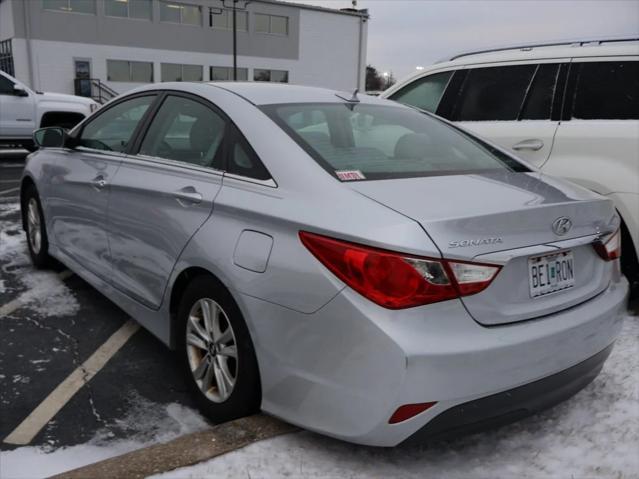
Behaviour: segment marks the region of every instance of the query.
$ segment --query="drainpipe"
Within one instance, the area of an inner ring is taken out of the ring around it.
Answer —
[[[27,57],[28,72],[29,82],[29,86],[34,90],[38,89],[36,88],[33,68],[32,47],[31,43],[30,20],[30,3],[31,2],[27,1],[23,3],[23,16],[25,32],[25,36]]]
[[[365,89],[365,85],[362,84],[362,60],[363,40],[363,36],[364,24],[368,17],[368,13],[367,8],[359,11],[360,12],[359,21],[359,28],[358,51],[358,60],[357,79],[357,83],[356,88],[357,88],[363,91]]]

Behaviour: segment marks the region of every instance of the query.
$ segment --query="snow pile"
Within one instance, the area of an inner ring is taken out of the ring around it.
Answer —
[[[0,478],[5,479],[32,479],[46,477],[132,451],[147,446],[171,440],[179,436],[205,429],[209,425],[200,415],[191,409],[176,403],[165,405],[154,403],[136,395],[133,399],[133,404],[126,417],[99,431],[89,443],[53,450],[49,447],[23,447],[10,451],[0,452]],[[114,432],[127,432],[127,439],[113,439]]]
[[[41,317],[75,315],[81,307],[72,292],[58,277],[56,273],[48,271],[33,271],[29,257],[25,236],[19,219],[12,220],[1,220],[7,212],[15,214],[19,209],[19,203],[1,203],[0,207],[0,268],[3,279],[9,275],[16,275],[21,289],[15,292],[27,291],[21,295],[21,302],[28,305],[30,311]],[[1,279],[0,284],[0,293],[11,292],[7,280]]]
[[[286,477],[345,478],[351,479],[377,477],[475,479],[514,478],[546,479],[559,478],[600,479],[604,478],[627,479],[639,477],[639,317],[627,317],[621,336],[601,374],[585,389],[569,400],[539,415],[500,429],[428,447],[381,449],[352,445],[307,432],[283,436],[258,443],[189,468],[181,469],[153,477],[165,479],[201,478],[206,477],[225,478],[248,477],[252,479]]]

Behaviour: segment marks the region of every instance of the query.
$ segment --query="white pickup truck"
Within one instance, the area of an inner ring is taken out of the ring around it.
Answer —
[[[99,104],[88,98],[64,94],[35,92],[31,90],[19,81],[0,70],[0,146],[20,146],[30,150],[34,149],[32,137],[33,131],[39,128],[49,126],[59,126],[70,129],[91,113],[98,109]]]

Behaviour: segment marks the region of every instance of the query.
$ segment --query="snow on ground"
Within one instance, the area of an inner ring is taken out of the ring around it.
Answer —
[[[30,309],[40,317],[75,315],[79,310],[79,304],[71,290],[51,271],[37,271],[32,269],[27,247],[26,236],[22,230],[19,218],[15,218],[15,212],[19,210],[19,203],[0,203],[0,271],[3,278],[0,282],[0,293],[10,292],[8,282],[5,278],[10,275],[16,275],[21,289],[15,292],[27,291],[21,298],[23,304],[29,303]],[[10,214],[14,215],[11,220],[5,218]]]
[[[126,417],[99,431],[89,443],[54,450],[46,447],[23,447],[10,451],[0,451],[0,479],[33,479],[46,477],[132,451],[147,446],[171,440],[182,435],[206,429],[209,425],[200,415],[193,410],[176,403],[161,405],[137,396],[132,399],[132,405]],[[114,439],[114,431],[123,431],[127,433],[127,439]]]
[[[307,432],[292,434],[261,442],[197,465],[153,477],[157,479],[235,478],[244,477],[253,479],[286,477],[341,478],[399,477],[403,478],[544,479],[556,478],[591,479],[639,479],[639,315],[626,318],[622,334],[602,372],[588,387],[569,400],[539,415],[500,429],[428,447],[421,447],[385,449],[356,446]]]

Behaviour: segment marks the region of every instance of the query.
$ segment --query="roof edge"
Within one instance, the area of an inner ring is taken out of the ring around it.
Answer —
[[[370,16],[367,9],[361,9],[361,10],[346,8],[348,9],[333,9],[331,8],[299,3],[280,0],[253,0],[254,3],[262,3],[276,5],[286,6],[286,5],[298,8],[336,14],[359,17],[366,19],[370,18]]]

